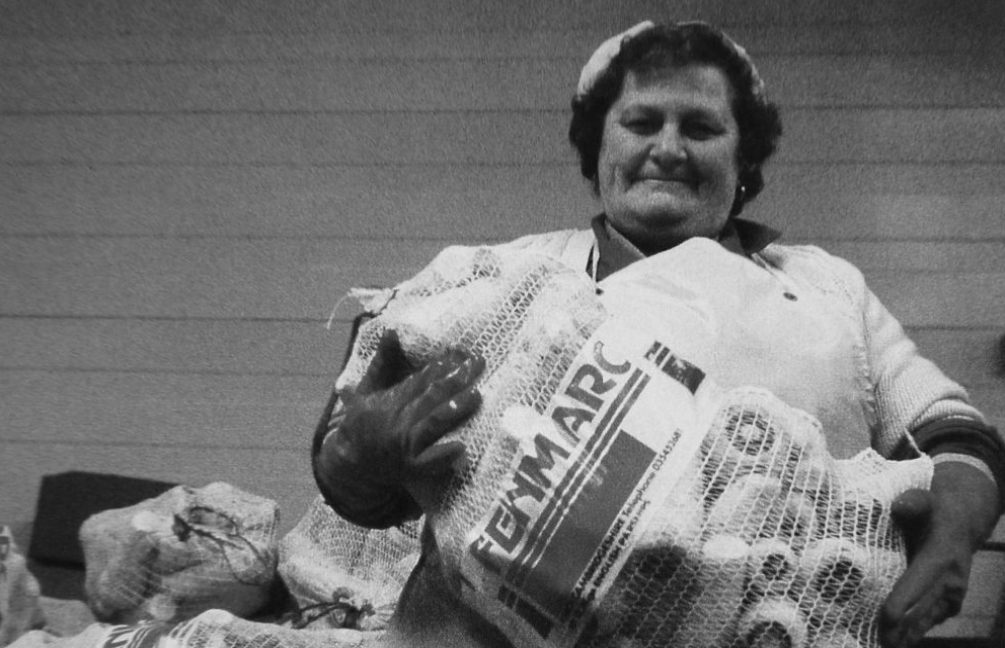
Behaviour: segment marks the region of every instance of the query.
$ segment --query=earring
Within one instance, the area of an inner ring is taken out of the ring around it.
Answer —
[[[735,194],[734,201],[731,209],[730,216],[736,216],[741,213],[745,205],[746,189],[745,185],[739,184],[736,189]]]

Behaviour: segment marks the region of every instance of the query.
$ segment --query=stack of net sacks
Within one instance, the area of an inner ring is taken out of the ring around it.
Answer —
[[[411,522],[387,529],[368,529],[350,523],[341,518],[318,496],[311,504],[303,518],[279,543],[279,573],[296,606],[288,621],[289,627],[306,629],[343,628],[372,632],[384,631],[394,611],[399,595],[419,556],[419,522]]]
[[[483,400],[480,410],[450,436],[465,442],[469,461],[450,481],[411,491],[425,512],[459,597],[499,627],[518,646],[662,646],[715,648],[767,646],[873,648],[878,645],[876,622],[879,606],[906,565],[904,541],[891,522],[890,505],[900,492],[929,484],[932,464],[926,459],[891,464],[869,450],[850,460],[833,460],[817,420],[758,388],[721,389],[698,368],[673,353],[673,332],[642,330],[629,316],[608,314],[598,287],[583,274],[543,256],[501,248],[448,248],[419,274],[369,301],[377,315],[363,326],[337,386],[349,390],[361,379],[385,329],[396,330],[408,361],[420,367],[448,347],[460,347],[485,357],[486,369],[478,384]]]
[[[85,590],[89,604],[97,620],[128,624],[143,621],[176,621],[190,618],[204,611],[216,608],[246,617],[255,613],[269,601],[276,574],[278,509],[276,502],[241,490],[221,481],[199,488],[178,485],[159,496],[128,507],[103,511],[85,519],[79,534],[86,564]]]
[[[175,622],[146,621],[130,624],[94,623],[78,634],[67,637],[59,637],[40,631],[29,632],[11,644],[12,648],[370,648],[382,648],[387,645],[382,634],[348,629],[300,630],[273,623],[258,622],[242,618],[223,610],[213,608],[187,620]]]
[[[20,636],[12,648],[383,648],[389,645],[383,628],[418,555],[417,523],[389,530],[369,530],[341,521],[319,497],[312,503],[304,517],[277,545],[273,540],[274,504],[219,484],[200,489],[177,488],[164,496],[89,519],[86,534],[89,555],[88,590],[115,623],[94,623],[68,637],[36,630]],[[244,618],[261,600],[245,591],[235,599],[230,576],[219,577],[220,569],[233,569],[241,579],[264,586],[272,569],[284,580],[297,604],[296,609],[276,608],[261,617]],[[242,558],[232,552],[228,557],[202,544],[185,546],[185,542],[211,543],[231,552],[256,548]],[[170,565],[186,565],[170,577],[164,573]],[[202,592],[196,600],[191,593]]]

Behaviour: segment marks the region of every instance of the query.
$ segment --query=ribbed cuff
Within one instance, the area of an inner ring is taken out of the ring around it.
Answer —
[[[994,481],[999,493],[999,512],[1005,512],[1005,442],[996,429],[975,420],[959,418],[949,418],[931,422],[913,431],[913,435],[920,449],[929,454],[937,461],[958,461],[958,455],[969,457],[984,465],[987,475]],[[981,469],[977,463],[968,463],[976,468]],[[947,459],[937,459],[947,455],[951,457]]]
[[[970,466],[976,469],[986,476],[991,482],[997,486],[997,482],[987,463],[971,455],[960,453],[947,452],[936,454],[932,459],[933,465],[938,465],[944,463],[962,463]]]

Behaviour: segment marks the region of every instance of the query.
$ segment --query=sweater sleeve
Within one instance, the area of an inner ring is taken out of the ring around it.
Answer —
[[[873,444],[883,455],[896,458],[911,456],[916,449],[934,456],[951,454],[966,462],[968,456],[986,467],[985,473],[993,478],[1001,494],[1005,497],[1005,441],[996,429],[988,425],[982,414],[972,405],[964,388],[946,376],[934,363],[923,357],[896,319],[866,285],[857,269],[855,278],[861,299],[867,358],[878,422],[873,434]]]
[[[986,423],[982,414],[972,406],[964,388],[949,378],[933,363],[920,355],[914,343],[906,334],[901,325],[861,279],[862,302],[867,360],[878,418],[878,427],[874,435],[874,444],[881,453],[890,456],[902,443],[906,435],[931,423],[948,419],[968,420],[982,425]]]
[[[932,456],[936,463],[946,461],[966,463],[981,471],[995,483],[998,489],[999,513],[1005,512],[1005,440],[995,428],[966,419],[950,418],[931,422],[911,432],[918,446],[923,451]]]

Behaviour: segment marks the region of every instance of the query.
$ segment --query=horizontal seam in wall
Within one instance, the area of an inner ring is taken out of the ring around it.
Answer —
[[[61,159],[39,160],[0,160],[0,167],[51,168],[135,168],[139,169],[178,168],[200,169],[204,168],[311,169],[364,169],[427,168],[443,169],[460,168],[465,170],[473,168],[535,169],[545,167],[552,169],[560,168],[575,171],[578,167],[570,147],[570,158],[529,161],[432,160],[398,161],[375,162],[371,161],[343,162],[339,161],[313,162],[244,160],[240,161],[152,160],[73,160]],[[992,168],[1005,166],[1005,156],[1001,159],[960,159],[956,160],[894,159],[871,160],[853,159],[770,160],[765,167],[769,171],[774,168],[857,167],[904,167],[935,168],[954,167]]]
[[[455,109],[433,108],[367,109],[348,108],[328,109],[321,108],[299,109],[207,109],[203,108],[162,110],[148,109],[93,110],[22,110],[0,109],[0,117],[26,118],[41,117],[113,117],[226,116],[254,115],[269,116],[366,115],[530,115],[572,116],[567,108],[543,106],[538,107],[484,108],[467,108]],[[864,104],[787,104],[781,107],[788,112],[868,112],[873,111],[914,112],[967,111],[992,111],[1005,107],[1002,102],[990,103],[947,104],[874,103]]]
[[[186,369],[124,368],[104,367],[91,367],[14,365],[8,366],[0,365],[0,372],[33,372],[60,373],[95,374],[118,374],[212,376],[234,376],[290,378],[334,378],[338,373],[338,368],[333,366],[332,372],[291,372],[246,370],[238,371]]]
[[[439,243],[446,245],[489,245],[510,241],[508,237],[465,238],[461,237],[432,236],[420,234],[405,236],[363,235],[351,236],[316,233],[307,234],[185,233],[145,233],[52,231],[6,232],[0,231],[0,242],[24,240],[104,240],[198,241],[265,242],[269,241],[290,242],[324,241],[335,244],[374,243],[382,244]],[[1005,244],[1005,236],[925,236],[913,237],[872,235],[868,236],[833,236],[793,237],[784,239],[787,244],[802,245],[868,244],[887,245],[910,244],[961,245],[996,245]]]
[[[271,451],[280,450],[300,452],[300,448],[291,448],[290,444],[280,445],[256,444],[250,445],[237,442],[231,445],[219,444],[207,444],[187,442],[181,443],[152,443],[121,441],[81,441],[62,439],[8,439],[0,438],[0,444],[40,446],[57,446],[61,445],[107,447],[125,447],[176,448],[210,450],[267,450]],[[305,436],[301,444],[309,446],[309,439]]]

